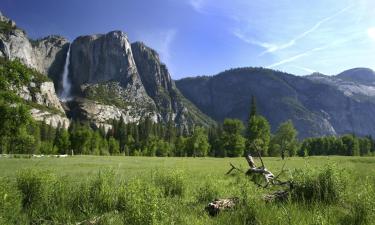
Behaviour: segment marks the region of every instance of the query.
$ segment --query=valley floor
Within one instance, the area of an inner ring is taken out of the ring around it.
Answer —
[[[0,157],[0,224],[71,224],[100,216],[101,224],[297,224],[373,224],[375,211],[375,157],[323,157],[287,158],[283,180],[305,173],[304,183],[316,171],[321,171],[329,165],[336,171],[332,174],[323,172],[332,187],[340,189],[332,192],[336,195],[333,202],[316,199],[312,201],[290,201],[282,203],[265,203],[261,197],[272,190],[259,189],[243,174],[224,175],[230,169],[229,162],[247,170],[247,161],[243,158],[168,158],[111,156],[106,157],[88,156],[75,156],[64,158],[10,158]],[[212,219],[203,209],[213,198],[238,196],[244,205],[232,211],[222,213]],[[284,163],[280,158],[263,158],[268,169],[278,174]],[[33,195],[24,188],[37,183],[40,191]],[[30,202],[24,202],[27,194],[31,195]],[[57,200],[50,196],[61,195]],[[339,177],[328,177],[340,173]],[[54,210],[48,211],[49,206]],[[296,173],[296,169],[301,171]]]

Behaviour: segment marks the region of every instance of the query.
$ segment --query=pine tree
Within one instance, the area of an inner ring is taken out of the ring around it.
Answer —
[[[263,155],[266,156],[268,155],[268,151],[270,140],[270,127],[269,123],[266,118],[257,114],[257,110],[255,97],[254,96],[252,97],[250,113],[249,115],[247,128],[246,135],[247,140],[246,141],[246,148],[253,154],[258,152]]]

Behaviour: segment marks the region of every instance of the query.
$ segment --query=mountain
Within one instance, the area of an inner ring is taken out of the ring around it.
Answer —
[[[334,87],[339,90],[345,95],[352,98],[356,99],[360,101],[364,100],[373,101],[375,96],[375,73],[371,69],[365,68],[354,68],[356,69],[351,69],[343,72],[335,76],[329,76],[321,74],[313,74],[305,77],[315,82],[327,84]]]
[[[347,70],[337,75],[336,77],[341,79],[343,80],[357,82],[366,85],[370,85],[374,86],[375,84],[375,73],[373,70],[366,68],[356,68],[348,70]]]
[[[210,77],[206,76],[193,78],[187,78],[176,81],[176,85],[184,95],[205,113],[216,120],[221,121],[226,118],[238,118],[246,122],[249,112],[251,96],[256,96],[259,113],[263,115],[270,121],[273,131],[285,120],[291,119],[299,132],[299,138],[315,136],[343,134],[348,133],[354,133],[358,135],[375,135],[375,99],[371,92],[359,95],[349,94],[347,88],[345,90],[340,82],[348,82],[342,80],[341,75],[332,77],[316,74],[310,76],[302,77],[268,69],[258,68],[240,68],[226,71]],[[359,81],[355,82],[351,81],[351,85],[363,85]],[[366,86],[370,89],[374,87]]]
[[[57,100],[57,94],[63,91],[62,77],[65,63],[70,62],[67,70],[72,89],[69,100],[65,103],[57,101],[56,108],[65,109],[65,114],[70,118],[78,118],[91,121],[94,125],[99,126],[103,125],[109,129],[111,120],[123,118],[126,123],[136,122],[149,116],[153,121],[165,123],[172,119],[181,130],[191,130],[195,124],[207,126],[216,123],[205,115],[185,98],[178,90],[168,71],[166,65],[162,64],[156,51],[139,42],[131,44],[126,34],[120,31],[113,31],[106,34],[87,35],[78,37],[71,43],[65,38],[54,35],[36,40],[29,39],[25,31],[17,27],[13,21],[0,14],[1,21],[0,42],[0,56],[11,60],[18,59],[24,64],[40,73],[45,74],[50,80],[50,91]],[[45,120],[45,118],[35,117],[40,120]]]
[[[31,113],[34,118],[39,121],[44,121],[54,126],[59,124],[69,126],[69,120],[66,115],[62,105],[57,97],[53,80],[58,76],[54,75],[63,68],[64,62],[64,54],[66,54],[67,39],[57,36],[51,36],[38,40],[30,40],[24,31],[16,26],[16,23],[4,16],[0,12],[0,57],[12,60],[18,59],[23,64],[33,69],[34,79],[29,83],[23,85],[15,91],[31,106]],[[47,73],[52,79],[42,75]],[[2,65],[6,65],[6,62],[1,61]]]

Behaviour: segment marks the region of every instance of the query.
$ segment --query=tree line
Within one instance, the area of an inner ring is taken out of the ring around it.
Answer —
[[[26,67],[16,60],[11,62],[0,57],[0,152],[4,154],[8,153],[23,154],[84,154],[107,155],[156,156],[187,156],[200,157],[204,156],[221,157],[237,157],[242,156],[248,152],[255,154],[259,153],[263,156],[280,156],[284,158],[288,156],[331,155],[362,156],[375,154],[374,141],[371,137],[358,137],[354,135],[345,135],[341,137],[329,137],[309,138],[299,142],[297,138],[297,132],[291,121],[286,121],[279,126],[275,133],[271,134],[270,125],[266,118],[257,113],[256,99],[252,96],[250,111],[246,127],[239,119],[227,119],[217,126],[207,128],[196,126],[188,131],[181,132],[171,119],[165,124],[153,122],[149,117],[137,123],[126,124],[122,119],[110,122],[111,129],[107,130],[103,127],[92,127],[88,122],[78,121],[71,121],[69,128],[65,129],[66,125],[60,124],[56,129],[43,122],[37,122],[32,119],[29,112],[29,107],[26,102],[17,95],[14,90],[31,82],[42,82],[47,78],[33,70]]]
[[[225,119],[223,123],[215,127],[205,128],[197,126],[189,133],[181,132],[171,120],[168,124],[156,123],[147,117],[138,123],[125,123],[122,119],[111,122],[111,128],[107,130],[102,126],[98,128],[92,127],[88,122],[76,121],[71,121],[69,128],[65,129],[65,124],[60,124],[56,129],[43,122],[35,122],[28,115],[27,109],[11,107],[8,117],[10,121],[4,123],[0,132],[1,146],[1,153],[22,154],[71,154],[104,155],[151,156],[202,157],[206,156],[217,157],[239,157],[249,152],[255,155],[259,153],[263,156],[279,156],[283,158],[297,156],[330,155],[362,156],[373,155],[375,151],[374,146],[374,140],[370,137],[357,137],[353,135],[345,135],[341,137],[332,136],[306,139],[301,142],[297,141],[297,132],[290,120],[281,124],[274,134],[271,134],[270,126],[266,118],[257,114],[255,98],[252,98],[251,108],[246,128],[243,122],[237,119]]]

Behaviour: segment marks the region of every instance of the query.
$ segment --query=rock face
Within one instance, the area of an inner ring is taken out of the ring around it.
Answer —
[[[0,57],[4,57],[10,60],[18,59],[26,66],[34,69],[40,73],[48,75],[57,85],[60,78],[60,76],[64,63],[68,45],[68,41],[64,38],[57,36],[51,36],[38,40],[30,40],[27,36],[25,32],[17,27],[14,21],[11,20],[4,16],[0,12],[0,22],[8,24],[8,29],[0,31]],[[67,126],[69,125],[69,121],[66,116],[63,108],[56,94],[54,82],[46,82],[38,83],[32,82],[27,86],[23,86],[18,90],[15,91],[24,99],[29,102],[33,102],[35,107],[31,110],[32,117],[38,121],[45,121],[52,126],[56,126],[59,124]]]
[[[207,125],[215,122],[202,113],[180,94],[170,76],[166,66],[160,62],[159,56],[155,51],[141,43],[130,44],[127,35],[120,31],[113,31],[106,34],[90,35],[78,37],[70,44],[65,38],[58,36],[50,36],[37,40],[29,40],[25,32],[17,27],[14,22],[1,15],[0,20],[9,25],[7,30],[0,32],[0,56],[5,57],[12,60],[18,58],[26,65],[46,75],[53,80],[55,87],[59,93],[62,87],[60,83],[69,45],[71,51],[70,56],[69,77],[72,84],[74,100],[68,104],[71,110],[68,114],[72,117],[78,117],[89,120],[96,124],[107,124],[110,120],[123,118],[127,122],[136,122],[150,116],[155,122],[167,122],[171,119],[182,129],[190,129],[196,124]],[[52,105],[61,112],[62,107],[52,89],[51,83],[40,87],[40,95],[31,95],[26,87],[18,92],[24,98],[46,106]],[[44,115],[38,112],[33,115]]]
[[[122,82],[125,85],[129,83],[139,87],[143,89],[138,75],[136,66],[132,55],[131,46],[128,40],[127,35],[120,31],[114,31],[104,35],[99,35],[81,36],[74,40],[71,47],[71,61],[69,74],[74,86],[78,87],[84,84],[94,84],[102,82],[114,80]]]
[[[148,47],[144,43],[136,42],[132,44],[133,54],[138,71],[139,74],[147,93],[153,100],[164,121],[168,121],[170,117],[179,124],[185,124],[185,126],[196,123],[201,124],[208,125],[213,122],[204,115],[180,93],[171,77],[165,64],[161,63],[158,53],[154,50]]]
[[[271,70],[258,68],[244,68],[226,71],[215,76],[209,77],[186,78],[176,82],[177,86],[185,96],[195,104],[205,113],[215,119],[221,121],[226,118],[238,118],[246,122],[249,111],[251,95],[256,97],[259,112],[269,120],[273,129],[277,129],[280,123],[291,118],[299,132],[299,138],[315,136],[354,133],[358,135],[375,135],[375,109],[374,98],[369,95],[361,95],[362,97],[347,94],[340,85],[336,85],[338,78],[325,76],[317,78],[307,77],[299,77]],[[359,83],[352,83],[359,86]]]
[[[18,59],[28,67],[36,69],[40,73],[48,75],[56,81],[60,78],[60,74],[63,68],[65,57],[69,43],[65,38],[58,36],[50,36],[37,40],[30,40],[24,31],[16,27],[16,24],[11,20],[1,15],[0,17],[0,21],[3,22],[12,24],[12,30],[5,32],[0,32],[0,56],[5,57],[11,60]]]
[[[214,123],[211,119],[204,115],[180,94],[171,78],[166,66],[160,62],[159,56],[155,51],[141,43],[130,44],[127,35],[120,31],[115,31],[102,35],[92,35],[79,37],[71,44],[71,61],[69,71],[69,75],[72,81],[74,93],[77,98],[74,110],[75,115],[83,116],[97,123],[103,123],[122,117],[129,122],[136,122],[147,117],[151,117],[157,122],[168,122],[170,118],[182,129],[191,129],[194,124],[208,125]]]

